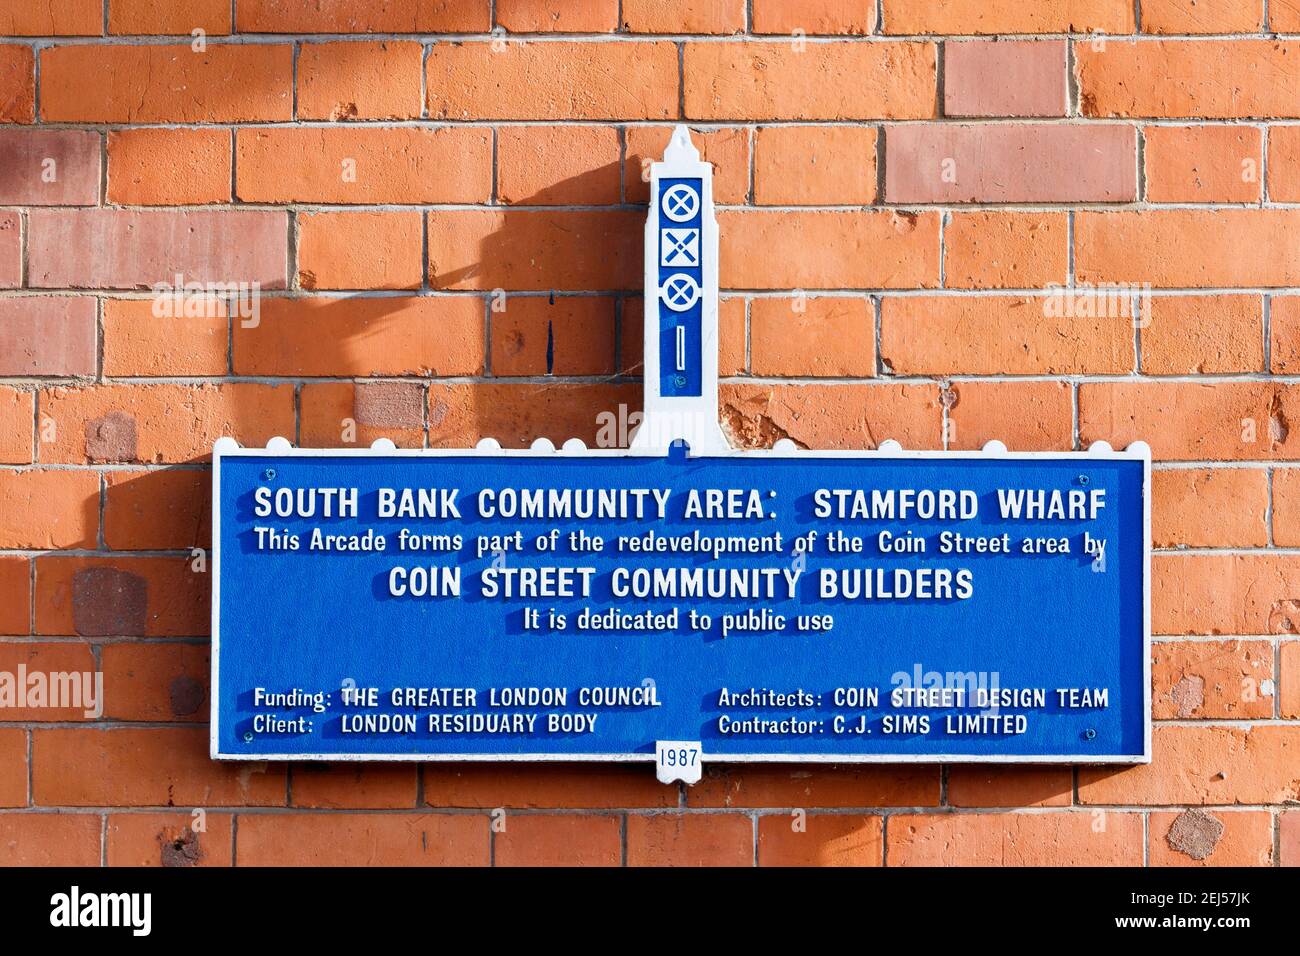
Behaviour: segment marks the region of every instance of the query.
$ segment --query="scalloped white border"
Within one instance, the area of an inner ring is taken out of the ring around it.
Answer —
[[[769,450],[711,450],[698,458],[794,458],[985,459],[991,457],[1034,460],[1138,459],[1144,463],[1142,484],[1144,549],[1143,566],[1143,753],[1139,755],[1029,755],[925,754],[903,755],[871,754],[702,754],[709,763],[827,764],[1143,764],[1152,762],[1151,674],[1151,450],[1147,442],[1135,442],[1119,453],[1106,441],[1096,441],[1084,452],[1010,452],[1001,441],[990,441],[979,451],[907,451],[895,440],[884,440],[876,451],[803,450],[785,438]],[[558,451],[549,439],[537,439],[529,449],[503,449],[495,439],[485,438],[473,449],[398,449],[390,439],[378,439],[368,448],[330,449],[294,448],[285,437],[272,438],[264,449],[243,448],[231,437],[218,439],[213,448],[211,676],[210,754],[212,759],[241,761],[440,762],[655,762],[656,753],[588,754],[465,754],[429,753],[407,754],[227,754],[219,750],[220,570],[220,482],[223,457],[509,457],[530,458],[558,455],[589,457],[664,457],[667,448],[589,449],[579,438],[568,439]]]

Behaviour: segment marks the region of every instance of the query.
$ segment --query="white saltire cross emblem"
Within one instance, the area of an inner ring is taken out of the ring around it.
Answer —
[[[690,186],[678,184],[671,187],[664,193],[662,201],[662,208],[666,216],[674,222],[685,222],[695,217],[699,209],[699,196]]]

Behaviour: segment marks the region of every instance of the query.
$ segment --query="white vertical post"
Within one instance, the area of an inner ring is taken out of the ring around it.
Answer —
[[[676,440],[685,440],[696,453],[727,451],[730,447],[718,423],[718,232],[712,194],[712,167],[701,159],[685,126],[676,126],[662,161],[652,163],[649,211],[645,231],[644,376],[644,415],[632,447],[665,449]]]

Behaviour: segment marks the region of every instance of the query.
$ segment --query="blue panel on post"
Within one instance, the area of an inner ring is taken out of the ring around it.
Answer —
[[[512,759],[653,759],[656,740],[700,740],[707,760],[920,760],[1137,761],[1147,756],[1145,460],[1119,455],[774,455],[702,457],[613,454],[233,452],[217,456],[213,752],[227,758]]]
[[[702,234],[703,206],[702,180],[697,178],[660,179],[658,219],[660,306],[660,386],[662,395],[672,397],[699,397],[702,391],[702,367],[701,321],[705,283],[703,272],[704,243]]]

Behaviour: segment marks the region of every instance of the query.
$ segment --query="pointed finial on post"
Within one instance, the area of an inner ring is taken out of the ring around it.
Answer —
[[[700,162],[700,153],[693,143],[688,128],[684,125],[680,124],[675,127],[664,155],[664,163],[683,162]]]

